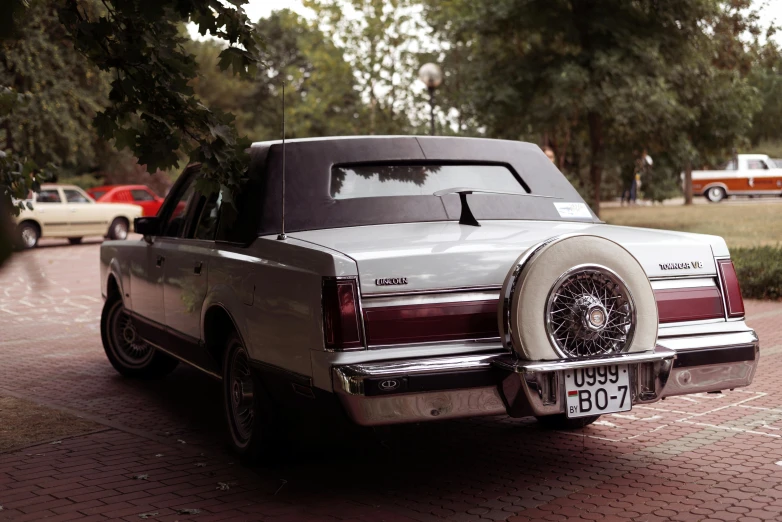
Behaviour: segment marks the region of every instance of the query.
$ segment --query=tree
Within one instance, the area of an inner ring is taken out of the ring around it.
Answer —
[[[92,162],[94,135],[91,128],[91,121],[107,102],[108,79],[75,50],[64,28],[59,22],[55,5],[45,0],[33,0],[17,27],[24,37],[0,43],[0,85],[17,93],[24,93],[20,103],[14,103],[0,119],[5,153],[15,157],[22,153],[39,166],[50,164],[64,166]]]
[[[747,142],[752,128],[752,120],[761,103],[758,91],[750,82],[750,76],[758,66],[758,57],[762,47],[758,40],[759,30],[757,13],[753,11],[751,0],[731,0],[721,2],[717,11],[704,25],[710,28],[709,38],[703,41],[687,62],[673,69],[673,83],[676,87],[682,104],[687,108],[687,117],[675,131],[669,134],[671,153],[684,168],[684,190],[685,204],[692,204],[692,165],[714,165],[722,162],[726,156]]]
[[[754,146],[764,141],[774,141],[782,139],[782,51],[769,36],[766,44],[759,48],[755,65],[750,72],[748,77],[751,86],[756,89],[759,94],[761,101],[760,105],[753,115],[750,139]]]
[[[265,69],[252,79],[233,77],[215,68],[221,46],[214,42],[193,42],[188,45],[199,64],[200,74],[193,84],[198,97],[210,108],[217,108],[235,115],[237,128],[255,140],[280,139],[282,126],[282,82],[286,82],[286,136],[301,137],[361,134],[366,112],[360,99],[352,69],[344,59],[343,52],[315,26],[288,9],[271,13],[270,17],[259,20],[255,27],[258,37],[266,43],[264,57]]]
[[[353,68],[362,99],[368,106],[368,120],[365,127],[367,134],[392,134],[407,133],[415,123],[415,98],[410,88],[417,76],[419,43],[423,34],[423,28],[414,10],[413,0],[304,0],[304,5],[313,10],[322,30],[328,39],[344,48],[346,58]]]
[[[719,79],[721,94],[712,98],[723,109],[746,92],[744,81],[732,82],[717,75],[697,78],[689,66],[716,50],[712,33],[726,5],[718,0],[692,0],[681,2],[606,0],[499,0],[490,4],[456,0],[425,2],[426,17],[450,48],[470,56],[461,60],[464,77],[471,79],[475,99],[471,104],[482,118],[488,135],[495,137],[543,139],[554,147],[561,167],[590,186],[590,199],[598,212],[605,171],[616,175],[622,165],[631,165],[645,148],[653,155],[680,144],[684,129],[699,117],[691,110],[698,102],[694,96],[680,96],[680,84],[695,85],[699,80],[708,91],[712,78]],[[702,119],[695,129],[699,132],[724,131],[729,122],[713,127]],[[743,49],[734,39],[719,44],[731,43],[733,52]],[[671,144],[671,135],[679,141]]]
[[[153,2],[142,0],[70,0],[55,1],[36,0],[49,5],[56,5],[59,20],[76,50],[85,56],[93,66],[111,77],[108,105],[97,113],[93,123],[102,139],[114,141],[118,149],[129,148],[136,157],[152,171],[177,165],[183,152],[193,161],[201,163],[204,176],[199,185],[200,190],[211,191],[224,186],[224,202],[231,204],[230,194],[239,189],[245,168],[247,140],[238,138],[231,115],[207,108],[195,100],[190,83],[197,74],[196,62],[184,48],[185,40],[179,29],[188,21],[196,22],[202,34],[209,33],[224,40],[227,46],[220,52],[219,66],[240,75],[253,75],[259,62],[259,47],[249,22],[242,8],[245,0],[233,0],[228,6],[219,0],[160,0]],[[25,187],[33,187],[31,173],[42,168],[29,156],[31,152],[16,145],[0,164],[0,200],[3,206],[12,206],[12,196],[26,193]],[[19,30],[34,12],[23,0],[5,0],[0,12],[11,18],[0,24],[0,38],[13,42],[27,37]],[[11,95],[34,95],[33,93],[12,91]],[[15,106],[7,113],[13,115],[19,107]]]

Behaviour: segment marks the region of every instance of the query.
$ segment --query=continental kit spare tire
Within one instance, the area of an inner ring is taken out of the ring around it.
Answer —
[[[501,337],[505,346],[512,349],[523,359],[534,361],[601,356],[655,349],[658,329],[658,316],[656,302],[648,277],[639,262],[624,248],[611,240],[591,235],[569,235],[553,239],[531,248],[520,256],[507,275],[502,290],[498,313]]]

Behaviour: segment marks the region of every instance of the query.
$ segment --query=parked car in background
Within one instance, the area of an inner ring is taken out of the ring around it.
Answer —
[[[19,243],[22,248],[34,248],[41,237],[67,238],[71,244],[79,244],[84,236],[104,236],[110,239],[125,239],[135,218],[141,216],[141,210],[138,206],[97,203],[83,190],[77,186],[67,185],[43,184],[39,192],[33,193],[31,198],[25,201],[23,211],[15,218]]]
[[[156,194],[148,187],[144,185],[106,185],[92,188],[87,191],[95,200],[101,203],[121,203],[139,205],[143,211],[142,216],[152,216],[156,215],[164,200]]]
[[[189,166],[175,184],[157,216],[135,221],[143,240],[103,243],[100,254],[101,289],[105,302],[101,322],[102,343],[110,363],[127,378],[162,377],[183,361],[221,380],[228,428],[235,451],[251,459],[273,450],[290,418],[311,419],[330,411],[365,427],[486,415],[535,416],[545,426],[566,429],[585,427],[603,414],[625,411],[670,396],[719,391],[751,384],[758,362],[758,337],[744,321],[744,304],[725,240],[714,236],[613,226],[602,223],[538,146],[521,142],[447,137],[371,137],[310,139],[256,143],[251,147],[247,183],[228,206],[221,193],[201,194],[193,190],[200,172]]]
[[[757,154],[739,154],[736,158],[727,163],[721,170],[692,171],[692,182],[694,195],[702,195],[712,202],[718,202],[729,196],[782,195],[782,169],[776,160],[770,159],[767,155]]]

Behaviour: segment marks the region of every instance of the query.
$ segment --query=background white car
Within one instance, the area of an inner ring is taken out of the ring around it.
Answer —
[[[34,193],[31,199],[25,201],[23,210],[16,218],[19,245],[24,248],[34,248],[41,237],[67,238],[71,244],[79,244],[84,236],[103,236],[113,239],[125,239],[135,218],[141,216],[141,208],[134,205],[96,203],[87,193],[77,186],[45,184],[38,193]]]

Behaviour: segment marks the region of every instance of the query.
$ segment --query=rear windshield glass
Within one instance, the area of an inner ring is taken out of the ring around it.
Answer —
[[[397,196],[430,196],[440,190],[459,187],[505,192],[521,192],[526,190],[513,172],[505,166],[495,165],[351,165],[332,167],[330,193],[333,199],[346,199]]]
[[[97,200],[98,199],[104,195],[108,191],[100,190],[92,190],[94,191],[90,191],[93,198]]]

